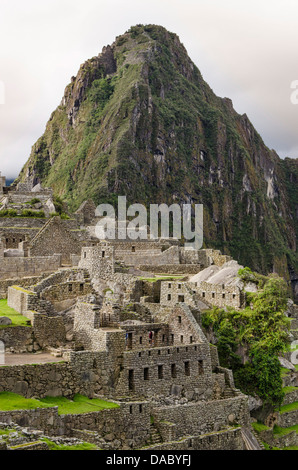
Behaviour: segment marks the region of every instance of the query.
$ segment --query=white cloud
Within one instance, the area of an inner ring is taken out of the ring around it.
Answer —
[[[0,33],[0,80],[5,86],[5,104],[0,104],[0,171],[8,176],[16,176],[29,156],[31,147],[43,132],[49,116],[59,103],[71,76],[76,74],[81,63],[100,52],[103,46],[111,43],[131,26],[138,23],[152,23],[159,24],[178,34],[192,58],[216,94],[229,97],[233,100],[236,111],[247,114],[268,146],[281,152],[281,157],[286,155],[297,157],[298,140],[296,128],[298,108],[290,102],[290,84],[298,78],[296,59],[298,3],[294,0],[272,1],[216,0],[154,0],[147,2],[139,0],[61,0],[1,0]]]

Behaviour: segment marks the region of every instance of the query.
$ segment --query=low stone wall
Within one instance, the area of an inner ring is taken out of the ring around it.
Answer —
[[[102,394],[103,387],[100,375],[102,375],[101,369],[108,369],[109,362],[112,363],[111,367],[114,368],[114,363],[110,360],[106,362],[106,354],[85,352],[70,352],[70,362],[58,362],[56,363],[17,365],[6,367],[0,366],[0,391],[9,391],[20,394],[28,398],[35,396],[44,397],[48,395],[53,396],[60,396],[73,397],[74,394],[79,393],[88,396],[94,396],[94,393]],[[35,360],[38,362],[38,355]]]
[[[196,274],[201,271],[201,265],[197,264],[168,264],[160,265],[156,266],[147,264],[148,265],[140,265],[139,268],[141,271],[154,273],[155,274]]]
[[[243,395],[238,397],[233,398],[188,404],[178,407],[174,406],[154,408],[152,414],[157,421],[166,421],[176,425],[176,440],[185,436],[189,436],[210,433],[218,430],[232,424],[249,425],[250,421],[249,411],[247,405],[247,397]]]
[[[24,326],[17,326],[13,327],[0,328],[0,340],[4,343],[6,352],[11,348],[17,353],[27,351],[27,345],[31,342],[32,332],[32,328]]]
[[[36,284],[41,281],[42,277],[42,275],[38,276],[37,276],[22,278],[4,280],[0,280],[0,299],[5,299],[7,298],[8,288],[11,286],[16,285],[25,289]]]
[[[275,447],[282,449],[286,447],[298,446],[298,436],[295,430],[283,436],[278,437],[274,435],[273,430],[265,430],[267,431],[262,431],[259,436],[262,441],[266,443],[270,446]]]
[[[298,402],[298,390],[296,390],[289,393],[286,393],[284,397],[283,402],[282,404],[285,405],[296,402]]]
[[[298,419],[298,410],[291,410],[293,411],[286,412],[281,414],[281,413],[278,414],[278,418],[277,422],[278,426],[283,427],[290,427],[294,425],[297,425]]]
[[[95,431],[109,444],[111,449],[116,448],[131,448],[140,447],[146,444],[149,439],[150,431],[150,404],[145,402],[121,403],[119,408],[106,409],[89,413],[79,414],[58,415],[58,407],[48,408],[41,408],[33,410],[0,411],[0,422],[5,423],[9,423],[13,422],[21,426],[25,426],[44,431],[45,434],[51,436],[58,436],[73,437],[77,430]]]
[[[0,279],[10,279],[14,277],[18,278],[39,275],[48,272],[48,273],[53,272],[57,270],[61,267],[61,255],[57,254],[56,255],[46,256],[40,256],[25,258],[27,257],[15,258],[2,258],[0,265]]]
[[[237,308],[241,308],[241,293],[239,287],[235,286],[229,286],[207,283],[209,282],[202,281],[199,286],[196,286],[195,283],[188,283],[192,287],[196,293],[200,295],[203,301],[205,300],[213,305],[220,307],[231,306]]]
[[[197,436],[192,436],[182,439],[153,446],[146,447],[146,450],[167,451],[181,451],[185,450],[192,451],[200,450],[204,451],[221,450],[244,450],[244,445],[241,433],[241,428],[230,429],[211,433],[207,435]]]

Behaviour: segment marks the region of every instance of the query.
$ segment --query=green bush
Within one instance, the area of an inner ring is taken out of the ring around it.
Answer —
[[[17,217],[18,215],[18,214],[17,210],[11,209],[7,209],[0,211],[0,217]]]
[[[250,293],[250,299],[253,305],[240,310],[229,308],[223,309],[215,307],[202,315],[202,326],[207,330],[214,333],[217,339],[217,346],[220,364],[233,370],[235,383],[244,393],[255,394],[261,398],[266,405],[273,406],[280,406],[284,396],[281,374],[281,367],[277,356],[288,350],[288,329],[291,321],[283,314],[287,307],[287,286],[284,280],[276,276],[269,276],[266,280],[264,287],[255,293]],[[243,347],[248,352],[248,361],[242,365],[240,356],[236,355],[239,347]],[[246,270],[245,275],[255,275]]]
[[[44,211],[35,211],[27,209],[26,210],[22,210],[21,215],[21,217],[25,217],[40,218],[45,218],[45,214]]]

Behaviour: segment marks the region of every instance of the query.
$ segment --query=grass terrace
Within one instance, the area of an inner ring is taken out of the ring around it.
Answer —
[[[27,409],[48,408],[58,406],[58,414],[79,414],[88,413],[96,411],[101,411],[105,409],[119,408],[118,404],[100,399],[89,399],[86,397],[76,393],[72,401],[64,397],[47,397],[40,399],[28,399],[20,395],[9,392],[0,392],[0,411],[8,411],[24,409],[29,410]]]
[[[5,328],[19,326],[29,326],[30,322],[30,320],[24,316],[20,314],[15,310],[7,305],[7,299],[4,299],[0,300],[0,317],[4,316],[9,318],[12,320],[12,324],[8,326],[0,326],[0,328]]]

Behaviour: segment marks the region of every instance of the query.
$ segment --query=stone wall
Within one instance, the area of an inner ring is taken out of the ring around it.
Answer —
[[[174,306],[178,303],[185,303],[191,306],[196,306],[193,297],[193,292],[188,285],[189,284],[179,281],[174,281],[168,280],[170,281],[162,281],[161,283],[160,304],[166,306]]]
[[[8,306],[14,309],[21,314],[26,316],[29,311],[48,314],[52,314],[55,312],[52,303],[46,300],[40,299],[36,293],[31,290],[25,289],[18,286],[12,286],[8,288]]]
[[[168,396],[173,393],[179,396],[185,396],[189,399],[196,397],[200,397],[200,399],[211,399],[217,392],[220,397],[225,388],[225,379],[224,374],[211,374],[211,362],[209,352],[208,345],[194,344],[195,345],[180,347],[167,347],[153,348],[148,350],[130,351],[124,352],[119,379],[116,385],[116,394],[121,396],[129,394],[131,395],[151,397],[154,396]]]
[[[105,440],[110,448],[128,449],[142,446],[146,444],[149,439],[150,429],[150,404],[140,401],[131,403],[121,403],[119,408],[106,409],[89,413],[73,415],[58,415],[58,411],[57,407],[31,410],[21,410],[5,412],[0,411],[0,422],[7,423],[13,422],[22,426],[25,426],[44,431],[44,434],[51,436],[61,436],[72,437],[77,430],[95,431]]]
[[[89,273],[92,280],[92,284],[95,290],[100,291],[103,281],[105,281],[113,279],[114,273],[114,248],[107,243],[103,242],[93,247],[84,247],[82,250],[81,259],[79,263],[79,268],[86,269]]]
[[[14,327],[0,328],[0,340],[4,343],[6,352],[7,351],[12,348],[14,352],[18,353],[28,351],[28,346],[31,342],[32,332],[32,328],[24,326],[16,326]]]
[[[16,285],[25,289],[38,283],[42,279],[42,275],[38,276],[14,279],[0,280],[0,299],[5,299],[7,298],[8,288],[11,286]]]
[[[193,275],[198,273],[202,269],[201,265],[195,264],[169,264],[157,265],[157,266],[148,264],[144,265],[141,264],[139,267],[140,270],[146,272],[157,274],[193,274]]]
[[[134,266],[138,266],[143,265],[152,266],[175,265],[179,264],[179,246],[173,246],[162,252],[162,249],[156,249],[152,248],[147,250],[142,250],[131,252],[127,249],[121,251],[119,250],[115,251],[115,259],[123,262],[127,265]]]
[[[30,255],[35,257],[38,256],[49,256],[55,253],[61,254],[62,262],[64,264],[71,264],[71,254],[79,254],[81,251],[82,243],[75,238],[70,230],[65,225],[59,217],[52,217],[33,239],[30,242]]]
[[[176,425],[176,433],[175,438],[179,439],[185,436],[190,436],[215,432],[232,424],[250,425],[250,417],[247,402],[247,397],[243,395],[240,396],[232,398],[189,404],[179,407],[173,406],[154,408],[152,413],[156,421],[166,421]]]
[[[235,451],[244,450],[244,445],[241,433],[241,428],[234,428],[230,429],[224,430],[218,432],[208,433],[208,435],[196,436],[192,436],[181,439],[178,441],[167,442],[153,446],[149,446],[146,450],[151,451],[155,450],[160,452],[165,451],[181,451],[185,450],[192,451],[200,450],[209,451],[226,450]]]
[[[49,256],[41,256],[25,258],[2,258],[0,265],[0,279],[10,279],[13,277],[17,278],[24,277],[39,275],[48,272],[52,272],[58,270],[61,266],[61,255],[56,254]]]
[[[208,283],[203,280],[197,288],[192,282],[190,285],[193,285],[194,292],[199,294],[203,300],[205,300],[213,305],[220,307],[229,306],[236,308],[240,308],[242,303],[241,296],[241,292],[238,286],[228,286]]]

